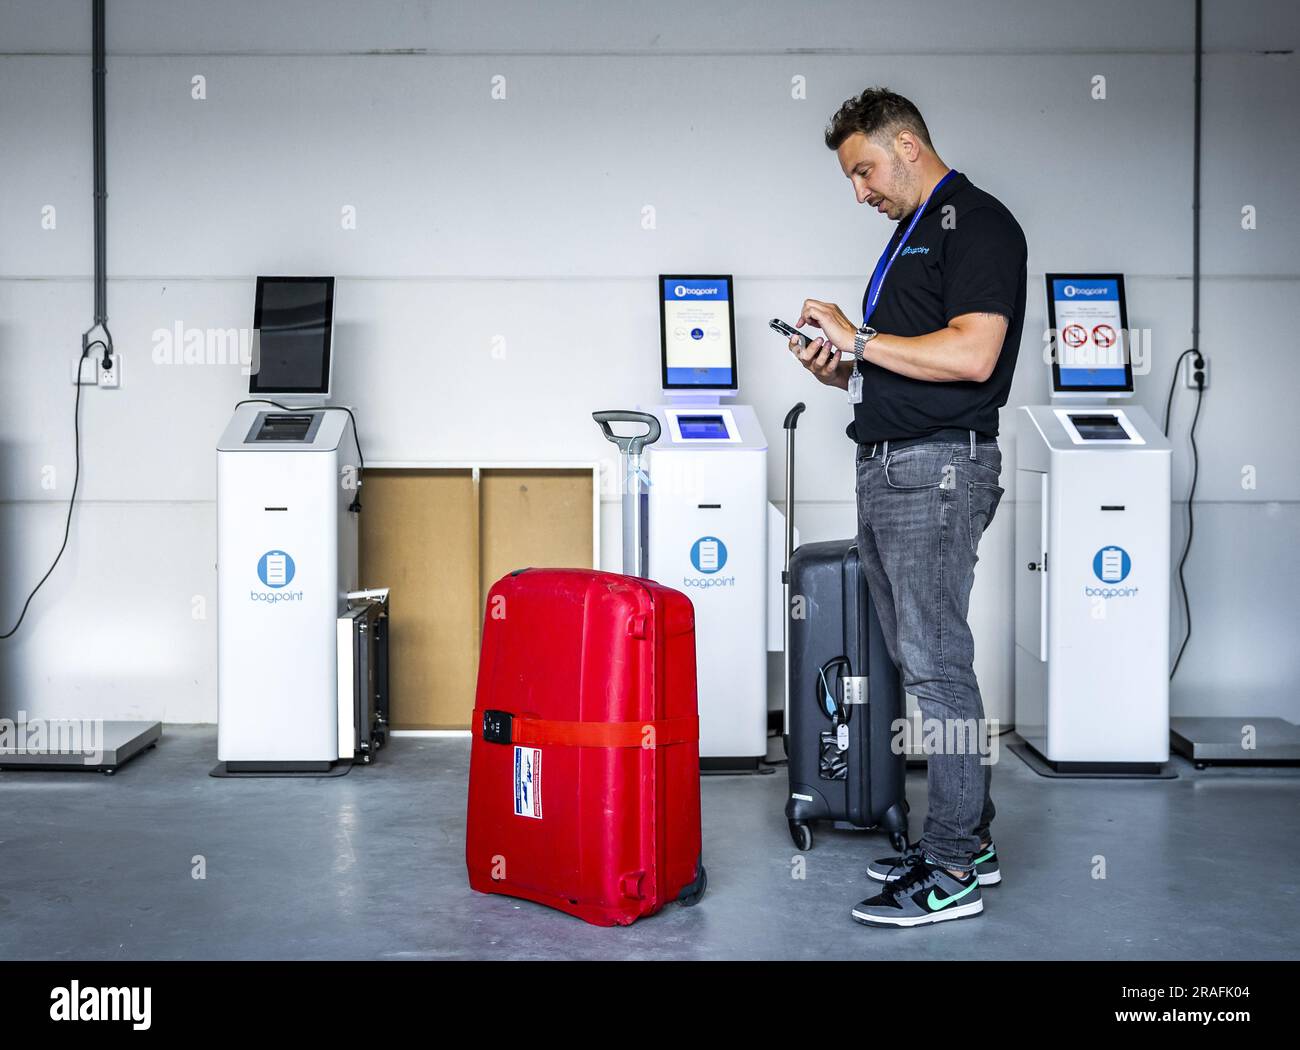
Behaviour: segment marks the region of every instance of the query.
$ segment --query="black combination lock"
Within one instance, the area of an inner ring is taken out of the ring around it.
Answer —
[[[483,716],[482,736],[485,741],[503,744],[511,744],[512,736],[512,726],[513,716],[507,712],[496,710],[486,710]]]

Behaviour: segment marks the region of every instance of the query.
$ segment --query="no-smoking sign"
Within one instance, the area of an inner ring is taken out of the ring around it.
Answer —
[[[1082,346],[1087,340],[1087,330],[1080,325],[1076,324],[1069,324],[1062,330],[1062,337],[1067,346],[1074,348]]]
[[[1116,331],[1111,325],[1105,324],[1099,324],[1092,329],[1093,340],[1099,348],[1105,349],[1114,345],[1116,341]]]

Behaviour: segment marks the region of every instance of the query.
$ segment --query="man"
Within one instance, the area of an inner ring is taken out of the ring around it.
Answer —
[[[973,642],[966,618],[979,540],[1001,499],[997,409],[1007,401],[1024,321],[1027,245],[1017,221],[1001,203],[945,164],[933,147],[925,121],[910,100],[875,87],[843,103],[824,135],[858,199],[898,223],[864,295],[862,327],[854,324],[836,304],[808,299],[797,325],[811,324],[823,333],[809,344],[792,337],[789,348],[820,382],[848,390],[855,418],[847,431],[857,444],[856,487],[859,559],[889,647],[908,691],[916,695],[926,725],[958,729],[941,737],[959,746],[929,755],[928,808],[922,839],[904,855],[874,861],[867,874],[884,886],[853,909],[853,918],[868,925],[913,926],[978,915],[983,909],[980,887],[1001,881],[989,827],[995,812],[989,793],[990,766],[980,758],[980,740],[962,734],[963,727],[983,726],[983,705],[973,668]]]

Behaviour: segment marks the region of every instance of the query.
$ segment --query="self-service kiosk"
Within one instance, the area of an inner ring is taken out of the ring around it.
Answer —
[[[1016,589],[1016,731],[1057,772],[1157,772],[1169,754],[1170,444],[1145,411],[1136,405],[1111,406],[1107,399],[1133,396],[1133,371],[1127,345],[1122,275],[1048,275],[1049,324],[1058,341],[1053,354],[1053,405],[1020,407],[1017,414]]]
[[[647,539],[649,577],[687,593],[695,606],[701,766],[706,770],[755,769],[766,753],[768,712],[767,679],[768,603],[773,574],[768,552],[767,443],[752,407],[722,402],[738,393],[732,279],[724,275],[663,275],[659,276],[663,389],[670,403],[649,409],[660,420],[661,438],[646,451],[649,486]]]
[[[387,702],[387,592],[358,592],[358,522],[361,455],[350,411],[320,404],[329,395],[333,278],[258,278],[255,326],[259,342],[250,381],[250,399],[237,406],[217,448],[218,690],[218,766],[214,775],[329,772],[340,763],[368,762],[385,737]]]

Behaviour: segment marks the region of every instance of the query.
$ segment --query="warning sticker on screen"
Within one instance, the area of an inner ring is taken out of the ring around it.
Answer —
[[[542,751],[537,748],[514,746],[514,795],[516,815],[539,819],[542,818],[541,773]]]

